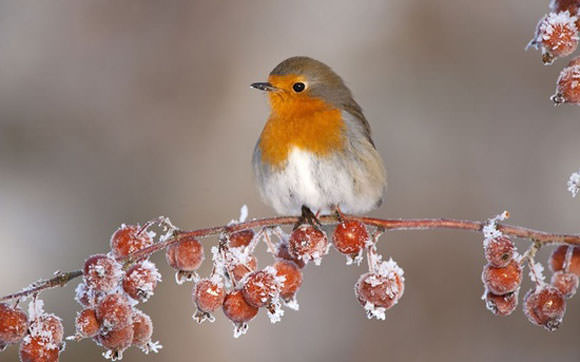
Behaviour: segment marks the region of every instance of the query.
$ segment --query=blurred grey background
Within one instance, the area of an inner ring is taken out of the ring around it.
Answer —
[[[389,171],[389,188],[386,203],[372,215],[379,217],[452,217],[483,220],[508,208],[512,214],[511,222],[549,231],[580,232],[580,200],[573,200],[565,189],[568,176],[580,167],[580,108],[567,105],[554,109],[549,100],[558,74],[567,59],[545,68],[537,51],[523,52],[539,18],[547,11],[547,0],[440,0],[243,2],[149,1],[0,1],[0,295],[12,292],[55,271],[76,269],[89,254],[106,251],[110,234],[119,224],[143,222],[158,215],[169,215],[178,226],[187,229],[222,224],[239,215],[240,205],[248,204],[251,218],[274,214],[259,200],[250,166],[251,151],[269,112],[264,95],[248,87],[251,82],[264,80],[275,64],[292,55],[309,55],[328,63],[346,80],[372,124],[375,141]],[[308,266],[300,295],[301,311],[288,311],[281,324],[271,325],[262,312],[251,324],[248,336],[233,340],[231,323],[220,313],[215,324],[198,326],[192,320],[191,285],[177,286],[162,254],[153,257],[165,277],[152,300],[142,307],[155,321],[154,337],[166,347],[157,355],[145,356],[134,348],[126,352],[125,361],[525,361],[580,361],[580,297],[571,299],[562,329],[552,334],[530,324],[519,308],[510,318],[493,317],[483,306],[480,276],[483,260],[480,235],[457,231],[392,232],[381,240],[380,252],[397,260],[406,272],[406,294],[384,321],[368,321],[354,298],[352,286],[365,267],[345,267],[343,257],[334,252],[318,267]],[[74,285],[42,294],[49,310],[63,317],[68,335],[78,307],[73,300]],[[91,342],[69,343],[61,361],[102,361],[101,350]],[[16,346],[0,354],[0,361],[16,361]],[[545,261],[550,250],[542,250],[539,259]]]

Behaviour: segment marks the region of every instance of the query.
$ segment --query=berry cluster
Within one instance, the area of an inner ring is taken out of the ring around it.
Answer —
[[[151,318],[136,307],[151,297],[161,277],[149,255],[164,249],[168,264],[175,269],[177,284],[193,281],[192,298],[196,310],[193,317],[198,323],[215,320],[214,314],[220,309],[234,325],[234,338],[247,332],[249,322],[263,309],[273,323],[279,322],[284,314],[283,306],[299,310],[296,295],[303,282],[303,269],[309,264],[320,265],[332,246],[346,257],[346,265],[360,264],[365,254],[369,270],[360,276],[354,285],[354,294],[369,318],[384,319],[386,311],[398,303],[404,292],[404,271],[390,258],[386,262],[377,252],[376,243],[384,230],[382,224],[370,221],[365,224],[360,219],[339,214],[337,226],[304,223],[296,225],[288,235],[273,218],[242,224],[248,212],[243,207],[242,218],[223,227],[181,233],[165,217],[146,223],[143,227],[122,225],[111,237],[109,253],[92,255],[85,261],[82,272],[83,279],[76,289],[76,300],[82,307],[75,320],[76,333],[67,339],[77,341],[89,338],[106,349],[102,356],[114,360],[121,359],[125,350],[133,345],[145,352],[156,352],[162,347],[151,339],[153,328]],[[573,296],[579,286],[580,266],[580,247],[561,245],[551,254],[550,265],[553,272],[550,283],[544,281],[542,264],[534,262],[536,252],[545,242],[539,240],[548,234],[498,224],[509,216],[506,211],[483,226],[485,264],[482,277],[485,288],[483,298],[488,309],[496,315],[509,315],[516,309],[525,266],[535,287],[526,293],[523,303],[524,312],[532,323],[553,331],[561,324],[566,308],[566,299]],[[56,315],[44,313],[42,301],[37,298],[39,283],[3,299],[15,299],[15,305],[0,303],[0,350],[11,344],[20,343],[20,357],[22,362],[55,362],[64,348],[62,322]],[[212,266],[209,277],[201,278],[197,273],[205,258],[204,249],[196,236],[203,236],[219,234],[217,245],[211,248]],[[523,255],[518,254],[514,242],[501,231],[514,235],[522,235],[522,230],[527,230],[528,238],[536,240]],[[260,268],[254,251],[262,241],[274,260]],[[28,313],[24,313],[17,305],[27,296],[33,296]],[[412,228],[421,228],[425,221],[410,220],[406,223]],[[450,220],[428,220],[429,223],[449,224]],[[155,240],[154,226],[159,227],[163,233]],[[62,274],[56,278],[56,284],[67,283]],[[562,235],[555,235],[549,241],[561,240]],[[474,223],[453,221],[462,226]],[[71,279],[82,273],[68,273]],[[38,282],[45,285],[53,280]]]
[[[524,255],[519,255],[512,241],[496,229],[496,221],[506,219],[507,213],[492,219],[484,231],[484,251],[485,257],[488,262],[484,267],[482,275],[485,291],[482,297],[486,304],[487,309],[496,315],[506,316],[511,314],[516,308],[518,304],[518,296],[523,274],[523,268],[527,262],[530,269],[529,275],[534,285],[525,295],[523,309],[530,322],[543,327],[550,331],[556,330],[562,322],[566,308],[566,298],[570,298],[575,294],[578,287],[580,271],[580,248],[561,245],[555,249],[550,258],[550,263],[553,274],[549,284],[544,281],[543,266],[539,263],[534,263],[534,257],[538,249],[538,245],[532,245]]]
[[[542,54],[542,60],[545,65],[551,65],[557,58],[569,56],[577,49],[580,38],[578,32],[580,28],[580,17],[579,13],[580,5],[580,0],[552,0],[549,6],[550,12],[540,19],[535,32],[534,36],[528,45],[540,50]],[[556,93],[550,99],[557,105],[564,103],[569,103],[580,104],[580,89],[578,80],[580,79],[580,58],[576,57],[561,72],[557,81]]]
[[[20,308],[17,305],[11,306],[0,302],[0,350],[2,350],[9,344],[20,343],[19,354],[22,362],[46,362],[57,361],[60,352],[64,350],[65,344],[63,341],[64,331],[61,319],[55,315],[46,313],[43,308],[44,304],[43,301],[35,298],[29,305],[28,315]]]
[[[93,255],[86,260],[83,269],[83,280],[76,288],[76,300],[83,308],[77,315],[75,322],[76,334],[67,339],[78,341],[87,338],[92,338],[94,342],[106,349],[103,357],[120,361],[125,350],[133,345],[146,353],[158,351],[161,347],[158,343],[151,341],[153,326],[150,317],[135,307],[138,303],[147,301],[152,295],[161,277],[155,265],[145,257],[121,265],[119,261],[130,256],[134,253],[153,245],[154,232],[147,231],[149,224],[144,227],[123,224],[112,236],[110,242],[111,251],[107,254]]]
[[[285,233],[279,228],[265,228],[255,231],[250,229],[220,234],[219,245],[212,248],[213,267],[209,277],[201,279],[196,275],[192,278],[195,283],[193,290],[193,300],[197,310],[192,317],[199,323],[215,320],[214,313],[221,308],[224,314],[234,325],[234,337],[238,337],[247,332],[249,322],[256,316],[260,309],[264,309],[273,323],[279,322],[284,314],[283,306],[296,310],[299,308],[296,295],[303,282],[302,270],[310,261],[319,266],[323,257],[329,253],[330,243],[326,232],[319,227],[309,224],[302,224],[296,226],[289,235]],[[395,305],[403,294],[404,286],[403,272],[392,259],[384,263],[376,253],[374,242],[378,236],[377,232],[374,239],[370,238],[366,225],[357,221],[344,220],[332,231],[332,241],[335,248],[347,257],[347,264],[361,263],[362,255],[366,249],[369,262],[369,272],[362,275],[354,287],[356,296],[371,318],[385,319],[385,311]],[[258,268],[258,261],[254,253],[257,246],[263,240],[273,257],[272,263],[262,268]],[[203,248],[195,246],[187,248],[190,252],[184,262],[198,267],[198,261],[203,260]],[[167,250],[167,259],[172,260],[173,248],[179,248],[182,240]],[[170,261],[171,265],[178,270],[178,277],[183,269]],[[277,243],[272,242],[272,237],[277,237]]]

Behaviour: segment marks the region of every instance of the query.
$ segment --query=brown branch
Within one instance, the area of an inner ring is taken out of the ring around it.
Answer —
[[[224,233],[229,233],[246,229],[269,228],[284,225],[294,225],[299,221],[299,217],[277,217],[258,219],[242,223],[207,228],[190,231],[176,231],[174,237],[138,251],[117,260],[129,264],[160,251],[186,237],[203,238]],[[401,230],[418,230],[451,229],[466,230],[480,232],[487,223],[475,221],[452,219],[383,219],[346,215],[348,219],[359,221],[368,225],[392,231]],[[519,238],[528,239],[540,245],[559,243],[576,246],[580,246],[580,234],[556,234],[539,231],[519,226],[497,223],[497,229],[506,235]],[[61,273],[51,279],[39,281],[28,288],[16,293],[2,297],[0,301],[14,299],[31,295],[46,289],[65,286],[69,281],[82,275],[82,271],[78,270],[73,272]],[[339,221],[335,215],[324,215],[319,218],[322,224],[335,224]]]
[[[16,293],[5,296],[0,299],[0,301],[3,301],[25,297],[38,293],[46,289],[65,286],[68,282],[82,275],[83,274],[82,270],[74,270],[76,271],[66,272],[67,273],[58,272],[54,278],[43,280],[38,281],[34,283],[30,286]]]

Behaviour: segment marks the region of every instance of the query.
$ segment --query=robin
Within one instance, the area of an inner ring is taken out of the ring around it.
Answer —
[[[341,217],[343,213],[365,213],[381,205],[386,187],[386,174],[382,160],[374,145],[369,124],[360,107],[343,81],[329,66],[312,58],[300,56],[286,59],[273,69],[266,82],[252,83],[251,87],[267,92],[271,109],[271,113],[257,142],[253,156],[253,167],[261,195],[279,214],[300,215],[311,220],[315,214],[337,212]]]

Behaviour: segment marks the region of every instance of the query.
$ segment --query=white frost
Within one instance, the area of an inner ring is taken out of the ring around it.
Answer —
[[[538,262],[533,265],[533,268],[530,269],[529,274],[530,278],[533,282],[540,283],[544,283],[545,279],[545,277],[543,274],[544,269],[543,265],[539,262]]]
[[[505,211],[500,214],[489,220],[489,222],[483,227],[484,243],[484,247],[486,247],[490,240],[494,239],[499,238],[503,235],[497,228],[497,222],[503,221],[509,218],[509,211]]]
[[[580,170],[571,174],[567,184],[568,186],[568,190],[572,195],[572,197],[576,197],[580,192]]]
[[[374,318],[378,320],[385,320],[386,318],[386,308],[382,307],[377,307],[373,304],[367,301],[364,307],[364,308],[367,312],[367,316],[369,320],[370,319]]]
[[[246,323],[234,323],[234,329],[233,334],[234,338],[238,338],[242,335],[246,334],[248,329],[248,324]]]

